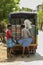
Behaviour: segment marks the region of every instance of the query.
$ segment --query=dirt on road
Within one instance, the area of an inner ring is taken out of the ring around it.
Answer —
[[[0,47],[0,62],[6,61],[4,60],[7,59],[7,46],[6,48],[5,44],[1,44]]]

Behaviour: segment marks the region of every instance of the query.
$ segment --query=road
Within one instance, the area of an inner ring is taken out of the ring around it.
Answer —
[[[19,56],[16,58],[13,59],[16,61],[8,62],[3,63],[5,62],[1,63],[0,64],[1,65],[39,65],[43,64],[43,31],[39,31],[38,40],[38,47],[35,55],[31,55],[28,59],[27,57],[22,58]]]

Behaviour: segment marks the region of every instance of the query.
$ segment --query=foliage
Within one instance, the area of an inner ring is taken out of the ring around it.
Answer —
[[[28,8],[22,7],[21,11],[32,11],[32,9]]]
[[[39,28],[40,26],[42,30],[43,18],[43,4],[42,2],[41,8],[38,12],[38,20]]]
[[[7,20],[8,22],[8,17],[10,12],[19,11],[32,11],[32,9],[22,7],[22,9],[20,9],[19,4],[20,0],[0,0],[0,22],[6,20],[6,23],[8,23]]]
[[[13,11],[13,8],[17,9],[18,4],[20,0],[0,0],[0,21],[4,19],[8,18],[9,13]]]

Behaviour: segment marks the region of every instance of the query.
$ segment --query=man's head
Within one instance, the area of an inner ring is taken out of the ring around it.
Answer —
[[[12,29],[12,25],[10,23],[7,27],[8,29]]]
[[[21,25],[21,28],[25,28],[25,25]]]

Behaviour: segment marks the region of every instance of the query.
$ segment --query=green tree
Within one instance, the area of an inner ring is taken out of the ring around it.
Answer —
[[[13,11],[13,9],[14,7],[16,11],[18,6],[19,7],[18,5],[20,0],[0,0],[0,21],[4,19],[8,18],[9,13]]]
[[[38,12],[38,22],[40,29],[42,29],[43,23],[43,4],[42,2],[41,8]]]
[[[28,8],[22,7],[21,11],[28,11],[29,12],[30,11],[31,13],[32,9]]]

